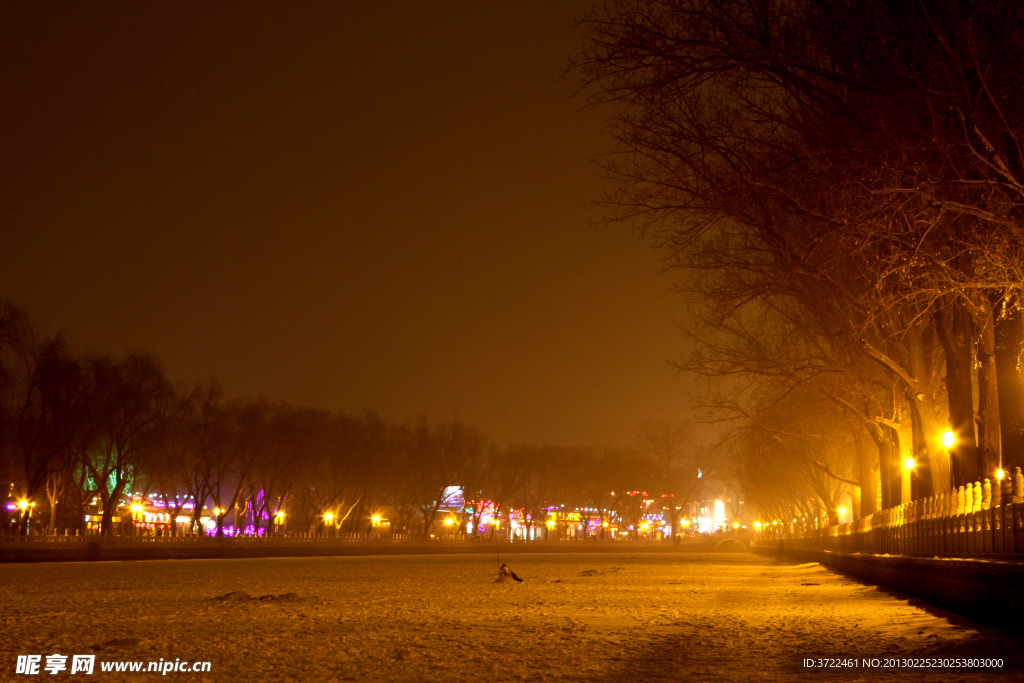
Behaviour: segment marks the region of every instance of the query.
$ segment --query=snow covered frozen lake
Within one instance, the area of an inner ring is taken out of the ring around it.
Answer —
[[[498,561],[494,555],[441,555],[280,559],[167,561],[0,565],[2,680],[78,678],[42,671],[38,677],[14,674],[19,655],[96,654],[96,672],[86,680],[295,681],[635,681],[937,680],[1022,680],[1019,669],[982,672],[852,670],[808,673],[797,668],[802,656],[949,657],[1003,656],[1009,662],[1022,650],[1019,639],[951,620],[884,591],[849,580],[814,564],[792,564],[747,554],[586,554],[519,554],[502,557],[525,582],[496,584]],[[99,671],[103,661],[156,661],[210,661],[210,673],[116,673]]]

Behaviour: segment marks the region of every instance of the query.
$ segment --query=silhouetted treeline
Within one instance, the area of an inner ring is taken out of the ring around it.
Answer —
[[[373,516],[386,507],[392,533],[427,535],[439,515],[458,517],[460,531],[472,520],[478,529],[483,506],[453,505],[451,487],[460,487],[469,502],[489,501],[507,526],[509,510],[521,510],[541,526],[547,522],[549,507],[583,508],[583,520],[615,509],[638,525],[642,514],[668,500],[667,512],[675,524],[676,508],[696,492],[697,469],[706,454],[694,448],[685,429],[652,423],[639,427],[637,450],[514,445],[498,448],[475,426],[461,421],[393,423],[371,413],[357,417],[263,399],[227,400],[214,379],[191,387],[169,381],[160,362],[151,354],[75,355],[61,337],[37,340],[27,317],[11,304],[0,301],[0,467],[9,486],[2,528],[25,534],[30,520],[49,531],[85,532],[85,515],[100,516],[100,533],[113,533],[114,521],[131,502],[154,500],[171,518],[190,517],[189,531],[201,534],[200,519],[212,515],[219,533],[240,517],[269,535],[287,510],[289,528],[307,532],[333,528],[364,532]],[[619,505],[613,492],[644,491]]]

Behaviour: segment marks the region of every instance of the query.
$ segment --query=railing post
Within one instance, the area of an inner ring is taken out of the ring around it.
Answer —
[[[955,551],[956,545],[954,530],[954,526],[956,518],[957,493],[955,488],[946,494],[945,535],[945,544],[944,553],[951,554]]]
[[[905,555],[908,551],[908,527],[907,520],[909,508],[909,503],[902,503],[899,508],[898,522],[899,540],[899,552]]]
[[[1000,483],[1001,501],[1001,512],[1003,539],[1003,553],[1011,553],[1015,552],[1014,542],[1013,517],[1013,496],[1011,476],[1005,476]]]
[[[993,510],[991,505],[992,499],[992,489],[990,479],[984,478],[982,485],[983,535],[983,552],[988,553],[993,553],[994,537]]]
[[[938,496],[932,495],[928,500],[928,522],[927,530],[928,534],[927,549],[928,553],[935,554],[937,547],[936,538],[937,520],[938,516],[937,514],[939,501]]]
[[[920,501],[912,501],[910,505],[911,517],[911,537],[910,552],[915,553],[920,551],[919,543],[920,541]]]
[[[984,550],[984,512],[982,506],[983,501],[982,494],[982,486],[980,481],[976,481],[973,487],[974,491],[973,500],[973,526],[974,554],[983,554]]]
[[[973,485],[968,484],[964,487],[965,493],[964,516],[964,526],[965,542],[963,550],[969,554],[974,552],[973,516],[974,510],[974,490]]]
[[[1024,476],[1022,476],[1020,467],[1014,467],[1012,478],[1012,493],[1011,530],[1013,537],[1013,548],[1015,553],[1024,553],[1024,509]]]
[[[965,553],[967,548],[965,529],[966,521],[966,502],[964,486],[960,485],[957,490],[956,526],[955,524],[956,540],[955,553]]]
[[[910,543],[907,549],[910,553],[915,553],[919,551],[918,544],[918,527],[920,523],[918,513],[919,509],[921,505],[919,501],[910,501]]]
[[[998,479],[992,489],[993,551],[995,553],[1004,553],[1003,513],[1002,498],[1002,481]]]

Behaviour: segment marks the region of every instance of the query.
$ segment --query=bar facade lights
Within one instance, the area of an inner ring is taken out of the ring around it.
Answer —
[[[948,449],[953,447],[955,440],[955,434],[951,431],[947,431],[943,433],[941,437],[943,446]]]

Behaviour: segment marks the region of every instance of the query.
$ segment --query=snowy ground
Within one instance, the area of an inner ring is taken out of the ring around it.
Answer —
[[[951,620],[883,591],[848,580],[815,564],[796,565],[745,554],[637,554],[513,555],[505,558],[524,583],[498,583],[495,556],[414,556],[0,565],[0,680],[34,680],[14,673],[17,654],[97,654],[97,672],[86,680],[156,680],[157,673],[116,674],[99,672],[100,661],[208,660],[213,664],[209,674],[168,673],[168,679],[200,681],[623,681],[952,680],[963,681],[1022,680],[1020,639]],[[987,672],[849,670],[838,672],[801,672],[796,661],[804,655],[900,657],[1001,655],[1009,667]],[[238,591],[234,599],[214,599]]]

